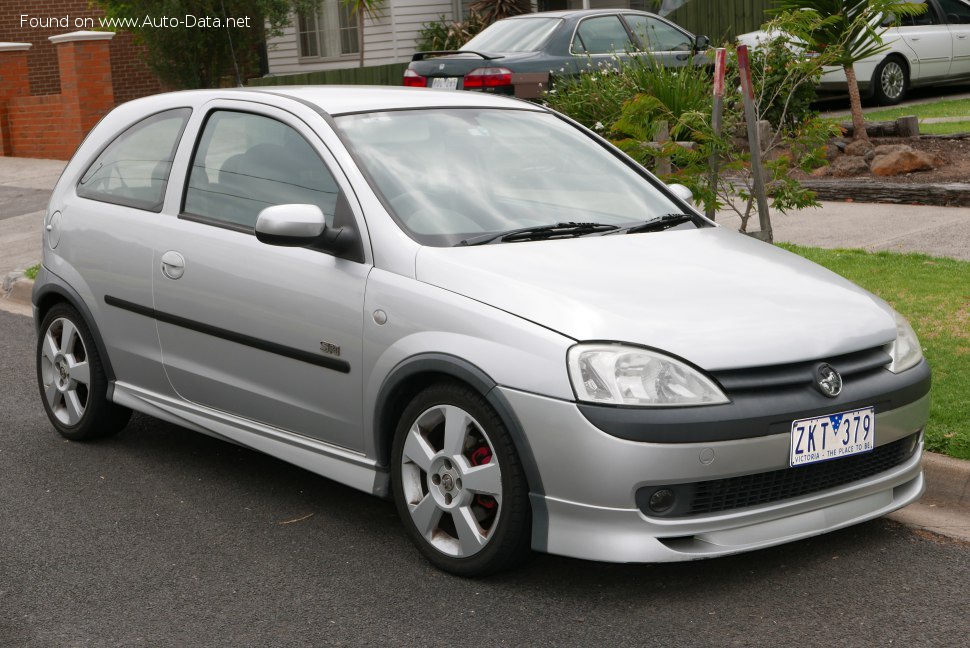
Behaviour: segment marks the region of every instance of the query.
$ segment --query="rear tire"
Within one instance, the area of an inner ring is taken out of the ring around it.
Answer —
[[[910,82],[908,66],[901,57],[893,55],[883,60],[876,68],[872,79],[874,100],[882,105],[891,105],[898,104],[907,94]]]
[[[530,556],[531,516],[526,478],[510,435],[500,417],[480,394],[466,385],[448,382],[433,385],[420,392],[404,410],[397,428],[392,451],[392,481],[395,503],[408,536],[429,561],[442,570],[464,577],[481,576],[506,570]]]
[[[41,398],[49,419],[59,434],[70,440],[82,441],[113,435],[125,427],[131,415],[131,410],[112,403],[106,398],[108,383],[102,362],[88,325],[73,307],[63,303],[52,307],[43,319],[36,350],[37,377]]]

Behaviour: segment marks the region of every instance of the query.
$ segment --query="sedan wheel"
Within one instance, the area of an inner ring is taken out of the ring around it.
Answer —
[[[496,571],[517,562],[528,550],[529,532],[527,489],[523,473],[509,436],[500,419],[479,394],[460,385],[445,384],[432,387],[419,394],[405,411],[395,440],[393,473],[395,496],[399,512],[412,538],[425,555],[441,568],[463,575],[478,575]]]
[[[895,104],[900,102],[905,95],[908,87],[908,74],[904,64],[897,58],[890,56],[877,67],[875,74],[875,98],[879,104]]]
[[[37,347],[37,376],[42,399],[49,419],[61,435],[73,440],[81,440],[109,435],[118,431],[126,424],[131,412],[109,402],[106,397],[107,383],[102,364],[86,324],[73,308],[63,304],[53,307],[43,321]]]

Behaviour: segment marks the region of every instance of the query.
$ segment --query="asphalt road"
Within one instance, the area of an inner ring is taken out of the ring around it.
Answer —
[[[889,521],[876,521],[811,540],[731,558],[670,565],[609,565],[540,555],[520,571],[484,580],[461,580],[430,569],[405,538],[392,505],[262,455],[138,415],[115,439],[85,445],[60,440],[45,419],[34,382],[32,322],[0,311],[0,646],[108,646],[490,645],[827,646],[966,646],[969,629],[970,545],[924,536]]]

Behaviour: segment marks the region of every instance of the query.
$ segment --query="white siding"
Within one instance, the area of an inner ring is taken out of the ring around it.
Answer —
[[[443,15],[448,19],[452,19],[454,12],[454,0],[388,0],[384,5],[379,19],[366,18],[364,25],[365,65],[377,65],[407,61],[415,51],[415,42],[420,30],[425,23],[437,20]],[[305,61],[299,60],[294,16],[291,26],[284,29],[282,35],[267,41],[269,72],[273,75],[289,74],[359,66],[359,56],[355,55],[336,59]]]

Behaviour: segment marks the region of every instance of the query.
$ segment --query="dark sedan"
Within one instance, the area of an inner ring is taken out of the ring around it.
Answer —
[[[512,17],[494,23],[455,52],[416,52],[404,76],[404,86],[473,90],[531,98],[537,96],[540,84],[547,87],[552,78],[574,76],[587,67],[627,57],[648,55],[664,65],[677,67],[706,62],[703,52],[710,46],[707,36],[696,36],[657,15],[643,12],[619,9],[545,12]]]

